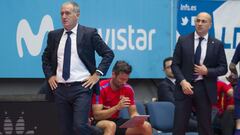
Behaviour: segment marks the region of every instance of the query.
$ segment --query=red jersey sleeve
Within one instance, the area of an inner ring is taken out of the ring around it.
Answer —
[[[92,104],[102,104],[102,101],[101,94],[99,95],[93,94],[92,99]]]

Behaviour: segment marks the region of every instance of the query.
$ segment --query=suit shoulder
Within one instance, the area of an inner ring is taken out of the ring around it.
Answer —
[[[191,34],[183,35],[179,36],[178,40],[181,41],[190,40],[188,39],[193,39],[194,37],[194,33],[189,33]]]
[[[86,32],[90,32],[89,33],[97,31],[97,29],[95,28],[82,25],[79,25],[80,29]]]
[[[223,42],[216,38],[210,37],[209,36],[208,43],[221,48],[224,48],[224,46]]]
[[[220,39],[215,38],[211,38],[213,42],[214,40],[215,43],[222,44],[222,41],[218,40]]]
[[[57,34],[63,32],[64,29],[62,28],[60,29],[58,29],[50,31],[49,34]]]
[[[163,85],[167,85],[168,83],[167,79],[165,77],[164,79],[160,81],[157,85],[159,87],[161,87]]]

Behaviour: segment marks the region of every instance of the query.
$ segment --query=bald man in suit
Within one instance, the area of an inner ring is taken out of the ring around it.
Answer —
[[[176,79],[175,102],[176,107],[175,109],[174,124],[173,135],[185,135],[187,128],[188,122],[192,108],[195,107],[198,124],[199,135],[213,135],[211,127],[211,107],[213,103],[216,103],[217,99],[217,87],[216,85],[217,77],[226,74],[227,70],[227,65],[225,53],[223,43],[216,39],[211,37],[208,32],[212,25],[212,20],[211,15],[205,12],[201,12],[196,16],[195,21],[195,32],[185,36],[180,36],[178,40],[175,48],[173,57],[172,70],[174,75]]]

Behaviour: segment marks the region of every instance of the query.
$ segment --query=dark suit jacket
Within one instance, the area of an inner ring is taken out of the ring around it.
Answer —
[[[172,81],[167,78],[163,78],[165,79],[161,81],[157,86],[158,101],[168,101],[174,103],[175,99],[174,96],[173,92],[174,94],[175,85]]]
[[[103,72],[104,76],[105,75],[114,57],[114,53],[113,52],[105,43],[98,34],[96,29],[87,27],[80,25],[78,25],[77,34],[77,50],[79,57],[85,65],[88,70],[92,75],[97,69]],[[47,42],[47,46],[43,53],[42,58],[42,67],[46,78],[49,79],[51,76],[56,75],[57,63],[57,52],[60,40],[62,35],[64,31],[64,29],[60,29],[49,32]],[[102,59],[97,68],[96,66],[95,53],[96,51],[100,57],[101,55]],[[94,88],[97,90],[99,89],[99,84],[97,83]]]
[[[225,53],[223,43],[220,41],[214,38],[208,37],[207,50],[205,59],[203,63],[207,67],[208,71],[207,75],[203,77],[204,82],[207,92],[209,98],[212,103],[216,103],[217,99],[217,87],[216,85],[217,77],[223,75],[227,73],[227,65]],[[185,95],[183,93],[179,84],[183,79],[185,79],[189,82],[193,82],[194,64],[194,33],[192,33],[186,36],[180,36],[176,45],[173,58],[172,69],[173,72],[177,82],[177,86],[179,91],[176,92],[176,98],[184,98]]]

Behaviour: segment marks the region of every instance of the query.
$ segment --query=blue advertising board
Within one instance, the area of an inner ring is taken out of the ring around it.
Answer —
[[[125,60],[133,66],[132,78],[158,78],[163,77],[162,66],[162,59],[171,55],[172,48],[170,47],[174,44],[176,30],[174,26],[176,11],[176,0],[121,0],[117,1],[109,0],[77,0],[80,6],[80,15],[79,24],[97,28],[99,33],[103,39],[114,52],[115,54],[114,64],[116,60]],[[0,54],[0,78],[40,78],[44,77],[41,66],[41,56],[43,51],[46,46],[47,33],[52,30],[61,28],[60,8],[64,0],[53,1],[45,0],[33,0],[35,1],[23,0],[19,1],[15,0],[0,0],[0,7],[2,10],[2,20],[0,23],[2,27],[0,35],[1,39]],[[111,74],[111,68],[106,76],[109,77]]]

